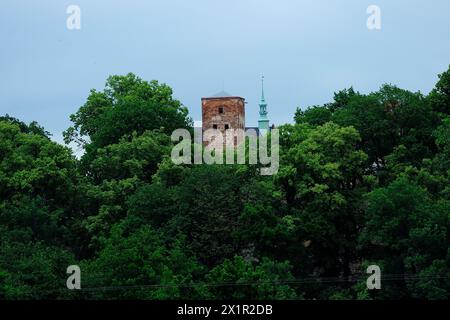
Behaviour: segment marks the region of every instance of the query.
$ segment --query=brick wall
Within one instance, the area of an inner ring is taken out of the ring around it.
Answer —
[[[202,98],[202,129],[203,133],[207,130],[215,127],[223,133],[225,133],[226,127],[227,125],[229,129],[240,129],[245,130],[245,99],[238,97],[225,97],[221,98]]]

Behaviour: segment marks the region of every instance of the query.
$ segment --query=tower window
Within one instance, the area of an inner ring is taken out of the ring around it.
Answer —
[[[229,128],[229,124],[225,124],[225,130],[228,130]]]
[[[219,114],[223,114],[224,112],[224,108],[223,107],[219,107]]]
[[[213,124],[213,129],[218,129],[218,125],[217,124]]]

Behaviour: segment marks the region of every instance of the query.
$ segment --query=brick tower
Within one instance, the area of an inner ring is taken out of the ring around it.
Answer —
[[[202,133],[209,129],[215,129],[220,130],[224,135],[227,129],[238,129],[245,130],[245,99],[237,96],[232,96],[225,92],[220,92],[212,97],[206,98],[202,98]],[[235,141],[233,145],[237,145]]]

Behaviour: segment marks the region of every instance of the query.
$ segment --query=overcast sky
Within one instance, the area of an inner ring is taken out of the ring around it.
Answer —
[[[391,83],[413,91],[430,92],[437,79],[437,74],[445,71],[450,63],[450,0],[186,0],[13,0],[0,2],[0,114],[8,113],[27,122],[36,120],[54,135],[55,141],[61,141],[61,132],[70,126],[69,116],[83,104],[91,88],[102,89],[108,75],[132,72],[146,80],[156,79],[173,87],[175,97],[188,107],[193,120],[201,120],[200,99],[223,90],[245,98],[248,102],[246,121],[248,126],[257,125],[257,115],[261,73],[265,74],[269,116],[274,124],[291,122],[296,108],[325,103],[332,99],[333,92],[351,86],[363,93],[375,91],[384,83]],[[73,3],[81,8],[81,30],[67,30],[67,7]],[[367,7],[373,4],[381,8],[381,30],[368,30],[366,23],[368,16]]]

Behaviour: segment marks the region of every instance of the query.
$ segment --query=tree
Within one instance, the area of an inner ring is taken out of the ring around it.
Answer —
[[[430,93],[427,98],[427,99],[434,110],[442,114],[442,118],[450,115],[450,66],[446,71],[439,75],[439,79],[434,89]]]
[[[128,215],[141,219],[143,224],[148,224],[157,228],[161,228],[166,224],[176,215],[178,207],[175,198],[175,193],[173,189],[167,188],[160,183],[155,182],[151,184],[146,184],[136,190],[136,192],[127,200]]]
[[[6,299],[10,300],[21,299],[52,299],[71,298],[70,294],[66,288],[66,272],[67,266],[74,264],[74,256],[69,252],[59,248],[47,245],[44,242],[28,243],[6,239],[3,235],[0,240],[0,299]]]
[[[0,122],[0,174],[0,222],[11,230],[23,229],[31,232],[35,239],[59,241],[70,238],[65,231],[73,224],[77,223],[75,213],[78,207],[77,202],[77,183],[79,179],[76,162],[69,149],[53,142],[39,129],[37,133],[32,130],[24,129],[22,125],[10,120]]]
[[[392,126],[388,119],[383,106],[375,94],[370,95],[358,95],[353,97],[344,108],[340,109],[333,114],[332,121],[342,126],[352,126],[356,128],[361,136],[360,146],[368,156],[368,168],[374,163],[379,171],[385,164],[385,156],[391,153],[396,143],[395,127]]]
[[[299,108],[297,108],[294,119],[297,124],[303,123],[307,123],[316,126],[324,125],[326,123],[330,121],[334,112],[347,106],[353,97],[361,95],[359,93],[354,91],[353,87],[348,88],[334,93],[334,101],[326,104],[322,106],[316,106],[308,107],[304,112]]]
[[[227,259],[221,264],[213,268],[206,277],[206,285],[209,285],[210,298],[222,300],[227,299],[241,300],[241,299],[264,300],[278,299],[282,300],[299,298],[295,291],[289,284],[293,282],[294,278],[290,272],[291,267],[288,262],[275,262],[264,257],[260,263],[254,263],[246,262],[241,256],[236,256],[232,259]]]
[[[201,262],[209,266],[213,265],[228,257],[232,257],[238,246],[233,240],[234,231],[238,228],[238,218],[242,208],[242,204],[239,198],[240,180],[233,167],[217,165],[202,165],[194,166],[174,192],[177,205],[177,214],[168,222],[167,229],[168,234],[180,232],[186,235],[189,245],[198,256]]]
[[[363,256],[379,265],[385,274],[405,275],[404,279],[400,278],[398,282],[386,283],[381,297],[400,298],[408,297],[421,298],[444,298],[449,292],[449,281],[439,281],[438,276],[447,275],[449,271],[448,258],[448,240],[450,236],[448,214],[450,207],[450,201],[432,201],[426,191],[405,176],[401,176],[387,187],[376,189],[368,195],[368,205],[365,215],[365,225],[359,237],[359,241]],[[439,270],[434,277],[428,277],[433,270]],[[410,278],[406,275],[415,275]]]
[[[21,121],[17,119],[6,114],[5,116],[0,116],[0,122],[6,122],[19,126],[21,132],[24,133],[31,133],[47,137],[51,136],[49,132],[48,132],[36,122],[34,121],[32,122],[28,125]]]
[[[86,270],[84,280],[85,286],[93,288],[102,287],[109,287],[111,290],[98,293],[94,291],[87,297],[94,298],[137,299],[173,299],[198,298],[196,284],[202,273],[202,267],[197,263],[194,253],[186,250],[183,237],[178,237],[170,242],[164,242],[159,233],[150,226],[141,224],[139,220],[131,217],[125,219],[112,227],[109,237],[104,242],[97,257],[82,264],[82,268]]]
[[[316,126],[323,125],[331,120],[332,113],[328,106],[314,106],[307,108],[304,112],[299,108],[297,108],[294,119],[297,124],[303,123],[307,123]]]
[[[368,156],[367,168],[376,173],[381,183],[390,182],[399,166],[404,167],[409,165],[421,166],[423,158],[431,158],[436,149],[432,135],[434,129],[439,122],[439,118],[426,101],[422,94],[410,92],[391,85],[383,85],[379,91],[366,95],[357,94],[348,96],[345,105],[334,112],[331,119],[342,126],[354,126],[361,135],[361,146]],[[388,170],[394,168],[394,173]]]
[[[343,271],[344,276],[350,275],[350,262],[354,258],[355,250],[355,242],[362,208],[361,197],[367,186],[364,175],[367,158],[366,154],[357,147],[360,140],[358,132],[353,127],[341,127],[333,123],[328,123],[322,126],[312,129],[302,126],[294,128],[305,133],[290,134],[290,136],[297,136],[300,140],[289,148],[281,158],[281,168],[275,179],[284,194],[290,217],[286,217],[292,225],[297,245],[305,247],[313,258],[313,266],[326,276],[338,274]]]
[[[95,156],[89,164],[87,171],[93,178],[94,183],[99,183],[106,180],[121,180],[135,177],[143,181],[151,181],[152,175],[156,173],[159,164],[165,156],[169,156],[172,144],[169,136],[156,130],[153,131],[147,131],[140,135],[134,132],[129,136],[123,136],[118,143],[109,145],[98,149]]]
[[[75,125],[69,128],[64,134],[66,143],[77,142],[85,147],[88,154],[98,148],[117,143],[125,135],[135,132],[139,135],[148,130],[159,130],[170,135],[175,129],[191,127],[192,122],[187,116],[188,111],[180,102],[172,98],[172,89],[166,85],[161,85],[156,81],[146,82],[131,73],[125,76],[112,76],[107,79],[105,90],[101,92],[92,89],[86,103],[70,118]]]

